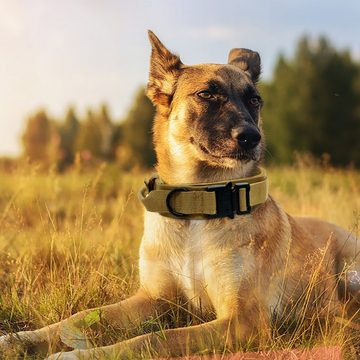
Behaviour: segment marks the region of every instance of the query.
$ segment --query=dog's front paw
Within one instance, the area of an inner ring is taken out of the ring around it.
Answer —
[[[38,352],[42,354],[46,354],[48,350],[48,345],[46,341],[39,336],[38,332],[32,331],[22,331],[20,332],[7,334],[0,337],[0,355],[3,351],[7,356],[8,359],[16,356],[12,354],[28,352],[32,353],[34,352]]]
[[[2,335],[4,336],[0,336],[0,351],[4,351],[9,349],[11,344],[11,336],[9,335]]]

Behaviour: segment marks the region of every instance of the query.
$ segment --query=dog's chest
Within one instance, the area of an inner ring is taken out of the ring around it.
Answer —
[[[247,272],[246,268],[251,262],[251,251],[242,249],[238,246],[241,242],[234,227],[224,225],[222,226],[210,227],[206,221],[198,220],[192,220],[188,226],[179,235],[177,247],[178,251],[174,251],[169,258],[169,264],[170,270],[175,276],[176,281],[189,300],[198,308],[206,310],[215,309],[218,314],[221,310],[222,304],[229,299],[236,297],[239,286],[239,279]],[[245,267],[245,258],[247,264]]]
[[[179,241],[177,249],[169,259],[169,269],[175,276],[176,281],[182,290],[195,306],[202,308],[212,308],[211,301],[208,293],[209,281],[211,282],[211,276],[209,272],[211,265],[211,261],[212,255],[207,246],[207,239],[205,238],[201,223],[196,223],[194,220],[179,237]]]
[[[152,266],[158,266],[171,277],[178,287],[196,307],[206,310],[215,309],[217,313],[221,312],[221,304],[226,302],[226,300],[237,296],[239,285],[239,279],[251,262],[251,251],[240,248],[243,240],[239,234],[233,226],[225,223],[220,223],[211,227],[207,221],[195,220],[188,222],[182,222],[150,214],[145,222],[145,241],[148,246],[156,245],[158,255],[157,260]]]

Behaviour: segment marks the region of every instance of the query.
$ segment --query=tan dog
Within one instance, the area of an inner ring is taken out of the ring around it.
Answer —
[[[356,257],[356,238],[337,226],[315,219],[290,217],[269,196],[264,202],[234,216],[231,212],[224,216],[194,214],[194,217],[178,212],[175,200],[167,204],[168,214],[147,211],[145,215],[145,230],[140,251],[140,289],[135,295],[119,303],[99,308],[102,320],[114,327],[125,328],[131,324],[146,320],[156,315],[160,305],[162,312],[167,302],[173,302],[179,294],[185,296],[197,310],[215,315],[214,320],[195,326],[165,330],[160,334],[150,333],[110,346],[53,354],[50,359],[100,358],[108,356],[124,360],[131,353],[140,354],[150,349],[160,356],[187,354],[211,349],[220,350],[226,347],[231,350],[251,337],[255,339],[264,334],[274,313],[281,315],[288,306],[300,308],[298,316],[306,307],[311,315],[316,310],[321,317],[335,312],[339,303],[338,275],[347,264],[354,270],[358,268]],[[178,57],[167,50],[153,33],[149,32],[152,50],[148,95],[158,109],[154,125],[154,140],[158,161],[157,170],[162,181],[168,185],[210,183],[252,177],[259,173],[264,147],[260,115],[262,103],[256,84],[260,71],[260,59],[258,53],[245,49],[232,49],[227,65],[209,64],[184,66]],[[93,309],[74,314],[71,318],[38,330],[0,337],[0,348],[10,347],[14,341],[33,344],[45,342],[52,345],[60,340],[67,342],[62,330],[70,323],[80,323]],[[352,284],[351,291],[356,293],[358,284]]]

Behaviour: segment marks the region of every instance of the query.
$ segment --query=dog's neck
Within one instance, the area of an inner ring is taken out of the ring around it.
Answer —
[[[212,165],[198,159],[193,155],[186,154],[185,150],[183,155],[174,149],[172,149],[170,143],[162,143],[161,146],[156,146],[157,157],[158,161],[156,169],[161,179],[168,184],[201,183],[207,183],[223,181],[234,179],[243,178],[256,175],[259,171],[260,163],[252,160],[248,162],[244,163],[239,162],[234,168],[229,168]]]

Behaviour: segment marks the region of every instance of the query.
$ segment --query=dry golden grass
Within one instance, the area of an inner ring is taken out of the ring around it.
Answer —
[[[142,209],[136,194],[146,174],[121,173],[115,166],[104,164],[94,171],[86,171],[77,167],[63,175],[50,171],[44,174],[36,171],[34,167],[26,166],[10,174],[0,172],[0,332],[10,332],[33,329],[58,321],[82,309],[110,303],[126,298],[136,290],[138,282],[137,259],[142,230]],[[358,222],[360,218],[360,173],[354,170],[339,170],[307,164],[303,160],[291,167],[276,167],[268,169],[271,193],[288,213],[302,215],[312,215],[337,223],[359,235]],[[350,359],[354,353],[354,347],[360,340],[355,330],[350,329],[346,321],[319,323],[316,317],[308,324],[293,324],[284,330],[275,329],[272,341],[262,345],[266,348],[304,347],[333,344],[342,346]],[[190,316],[180,317],[175,307],[163,322],[155,320],[144,325],[144,329],[130,329],[131,334],[192,322]],[[107,328],[106,339],[114,341],[129,335],[116,333]],[[7,356],[12,359],[19,354],[15,351]],[[96,342],[102,343],[104,337]]]

